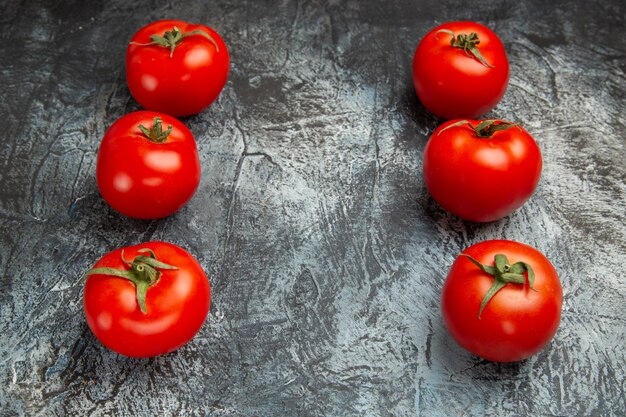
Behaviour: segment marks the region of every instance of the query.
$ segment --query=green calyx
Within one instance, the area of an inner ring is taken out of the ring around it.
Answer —
[[[164,32],[163,36],[154,34],[150,36],[151,42],[145,43],[130,42],[130,44],[141,46],[150,46],[155,45],[170,49],[170,57],[172,57],[175,49],[186,37],[197,35],[202,36],[209,40],[215,47],[217,52],[219,52],[219,47],[213,38],[205,32],[201,30],[194,30],[189,32],[183,33],[175,25],[172,30]]]
[[[451,124],[447,126],[443,129],[438,132],[438,136],[439,135],[446,130],[455,127],[464,125],[468,125],[472,129],[473,129],[477,137],[482,138],[491,138],[496,132],[506,130],[510,128],[519,126],[515,123],[494,119],[490,119],[482,121],[475,127],[467,120],[461,120],[457,122]]]
[[[481,53],[477,46],[480,42],[479,38],[477,33],[473,32],[468,35],[464,34],[455,35],[453,31],[446,29],[440,29],[435,34],[436,37],[439,33],[444,33],[448,34],[452,36],[450,43],[452,47],[463,49],[467,54],[472,56],[477,59],[484,65],[490,68],[494,68],[494,66],[489,64],[484,58]]]
[[[466,254],[461,254],[468,259],[482,271],[494,277],[494,282],[485,295],[481,303],[477,318],[480,319],[481,314],[487,304],[497,292],[509,283],[520,284],[525,284],[526,280],[523,272],[526,272],[530,289],[534,290],[534,283],[535,277],[534,272],[530,265],[524,262],[517,262],[511,265],[505,255],[501,254],[496,254],[494,260],[494,266],[484,265],[480,263],[472,257]]]
[[[162,125],[162,121],[160,117],[155,117],[153,121],[153,126],[149,129],[142,125],[137,126],[143,134],[151,141],[157,143],[162,143],[166,141],[173,128],[172,125],[168,125],[168,130],[163,131]]]
[[[99,274],[120,277],[130,281],[136,286],[136,296],[141,312],[146,314],[146,298],[147,290],[157,282],[162,274],[158,269],[173,270],[178,270],[176,266],[166,264],[157,260],[154,252],[150,249],[145,248],[137,251],[141,253],[146,253],[149,255],[139,255],[129,262],[125,259],[123,249],[121,256],[123,262],[130,267],[130,269],[122,270],[108,267],[96,268],[87,271],[85,275]]]

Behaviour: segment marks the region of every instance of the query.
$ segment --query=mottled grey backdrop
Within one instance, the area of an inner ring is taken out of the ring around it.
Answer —
[[[0,415],[61,415],[370,416],[617,416],[625,413],[625,349],[626,181],[625,129],[626,8],[621,0],[550,5],[548,1],[326,1],[149,1],[4,1],[1,5],[0,200]],[[436,24],[459,19],[474,19],[491,27],[503,39],[511,64],[510,86],[503,100],[489,115],[519,122],[535,136],[543,153],[545,166],[539,189],[526,205],[508,218],[486,225],[470,224],[445,213],[429,197],[421,177],[421,157],[427,138],[440,121],[425,112],[414,95],[410,62],[419,39]],[[125,44],[139,27],[160,18],[176,18],[207,24],[222,34],[232,54],[231,76],[219,100],[203,113],[183,120],[197,136],[203,172],[197,196],[179,213],[159,221],[133,221],[112,211],[98,194],[94,178],[96,150],[105,130],[119,117],[138,108],[124,83]],[[438,307],[441,284],[457,253],[474,242],[503,237],[534,245],[552,260],[564,284],[563,323],[549,348],[521,363],[505,365],[485,362],[460,349],[445,332]],[[127,359],[107,350],[91,334],[82,315],[82,274],[104,253],[118,247],[150,240],[168,240],[192,251],[209,274],[214,296],[209,318],[196,338],[176,353],[148,360]]]

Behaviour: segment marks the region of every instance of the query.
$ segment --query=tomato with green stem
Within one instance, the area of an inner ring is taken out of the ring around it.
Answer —
[[[178,20],[161,20],[149,24],[141,28],[132,38],[127,48],[126,59],[126,77],[130,92],[140,105],[146,109],[177,116],[185,116],[195,114],[207,107],[217,98],[227,82],[230,63],[230,58],[226,44],[218,33],[208,26],[192,24]]]
[[[499,120],[451,120],[438,127],[430,137],[423,154],[423,178],[432,197],[444,209],[463,219],[478,222],[488,222],[497,220],[508,215],[523,205],[535,191],[541,175],[542,161],[540,149],[531,135],[517,124]]]
[[[133,357],[150,357],[165,354],[176,350],[194,337],[203,325],[210,307],[210,284],[201,266],[193,256],[178,246],[164,242],[150,242],[115,250],[105,255],[86,273],[87,279],[85,284],[83,306],[88,325],[96,337],[108,348],[123,355]]]
[[[435,115],[443,119],[466,118],[476,118],[490,111],[504,96],[509,81],[509,64],[503,44],[495,33],[485,26],[475,22],[448,22],[433,29],[421,40],[414,54],[412,70],[415,91],[425,108]]]
[[[517,242],[505,240],[491,240],[479,243],[468,248],[454,261],[443,286],[441,300],[441,309],[445,325],[451,335],[462,347],[478,356],[491,361],[508,362],[523,360],[543,349],[555,335],[560,322],[562,303],[562,287],[556,270],[547,258],[533,247]]]
[[[165,217],[174,213],[182,207],[192,198],[200,182],[201,169],[195,139],[190,130],[178,120],[170,116],[156,112],[140,111],[128,114],[117,120],[107,131],[100,145],[96,165],[96,174],[97,184],[102,196],[113,208],[126,216],[143,219],[153,219]]]

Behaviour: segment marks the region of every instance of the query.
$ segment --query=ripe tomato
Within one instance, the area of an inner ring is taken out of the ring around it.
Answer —
[[[527,245],[508,240],[493,240],[479,243],[468,248],[454,262],[442,289],[441,308],[445,325],[455,340],[463,347],[474,354],[490,361],[507,362],[522,360],[541,350],[553,337],[559,325],[562,302],[562,289],[557,273],[551,263],[537,250]],[[475,262],[484,265],[479,267]]]
[[[184,116],[197,113],[210,105],[218,96],[226,83],[230,64],[230,59],[227,47],[219,34],[209,27],[176,20],[164,20],[151,23],[140,29],[132,38],[127,48],[126,61],[126,77],[131,94],[144,108],[176,116]]]
[[[144,219],[153,219],[167,216],[179,210],[194,194],[200,179],[200,165],[195,140],[191,132],[179,121],[168,115],[145,111],[141,111],[128,114],[117,120],[107,131],[100,145],[97,158],[96,173],[97,182],[101,195],[114,209],[127,216]],[[169,127],[165,131],[161,123]]]
[[[169,353],[187,343],[199,330],[204,322],[210,307],[210,285],[202,268],[192,255],[178,246],[164,242],[150,242],[113,251],[101,258],[88,273],[88,277],[84,289],[84,311],[88,325],[96,337],[111,350],[130,357],[149,357]]]
[[[425,183],[431,195],[443,208],[464,219],[479,222],[485,222],[497,220],[509,214],[524,204],[533,193],[541,176],[542,160],[540,150],[531,135],[519,126],[508,122],[493,120],[480,121],[472,120],[452,120],[438,127],[431,136],[424,150],[423,175]]]
[[[502,98],[507,88],[509,77],[509,64],[503,45],[495,33],[485,26],[472,22],[449,22],[434,28],[422,39],[415,52],[413,63],[413,79],[416,92],[423,105],[433,114],[443,119],[464,118],[476,118],[490,111]]]

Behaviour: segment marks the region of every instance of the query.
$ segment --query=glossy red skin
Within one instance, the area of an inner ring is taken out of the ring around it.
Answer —
[[[422,39],[415,52],[413,62],[413,78],[415,90],[421,102],[433,114],[443,119],[466,118],[477,118],[493,109],[505,94],[509,78],[509,65],[505,50],[497,35],[487,27],[474,22],[449,22],[434,28]],[[463,50],[450,45],[451,35],[444,33],[435,34],[442,29],[452,30],[455,35],[477,33],[480,41],[477,47],[485,59],[493,68],[487,67],[477,59]]]
[[[424,150],[423,173],[425,183],[432,197],[441,207],[463,219],[478,222],[487,222],[497,220],[511,213],[523,205],[534,192],[541,176],[542,160],[540,149],[530,134],[518,126],[497,132],[490,138],[479,138],[468,125],[445,128],[460,120],[451,120],[438,127],[431,136]],[[481,121],[469,120],[473,127]]]
[[[201,169],[195,140],[192,133],[178,120],[168,115],[147,111],[141,111],[128,114],[119,119],[109,128],[101,142],[97,157],[96,176],[98,187],[102,196],[113,208],[126,216],[143,219],[161,218],[172,214],[185,205],[194,194],[200,181]],[[138,124],[150,129],[156,116],[161,117],[164,131],[170,124],[174,127],[166,141],[162,143],[151,142],[139,129]]]
[[[220,35],[208,26],[192,24],[176,20],[164,20],[151,23],[143,27],[132,37],[131,42],[142,43],[151,43],[150,36],[154,34],[161,36],[168,30],[172,30],[175,26],[184,33],[201,30],[210,35],[218,45],[218,51],[210,40],[201,35],[194,35],[184,38],[170,58],[170,49],[157,45],[145,46],[129,44],[127,48],[126,61],[126,75],[128,86],[132,95],[145,109],[157,111],[176,116],[183,116],[195,114],[207,107],[218,97],[227,80],[229,69],[230,59],[227,47]]]
[[[96,337],[111,350],[129,357],[150,357],[164,354],[174,351],[192,339],[204,323],[210,307],[210,287],[208,279],[199,263],[185,250],[175,245],[164,242],[150,242],[124,248],[124,257],[129,260],[140,254],[137,250],[144,248],[153,249],[158,260],[178,267],[178,270],[161,270],[162,274],[158,282],[148,289],[146,297],[146,314],[142,313],[137,302],[134,284],[123,278],[98,274],[88,276],[84,289],[84,310],[88,325]],[[93,267],[109,267],[117,269],[129,269],[121,260],[122,248],[106,254]]]
[[[559,325],[562,305],[562,288],[558,275],[551,263],[539,251],[525,244],[503,240],[493,240],[479,243],[468,248],[463,253],[470,255],[483,264],[494,265],[495,254],[505,254],[511,264],[522,261],[530,265],[535,273],[534,291],[529,288],[528,284],[507,284],[487,303],[479,320],[477,315],[483,298],[494,281],[493,277],[483,272],[465,257],[459,256],[452,266],[442,289],[441,308],[445,325],[452,336],[462,347],[478,356],[491,361],[508,362],[523,360],[543,349],[554,336]]]

